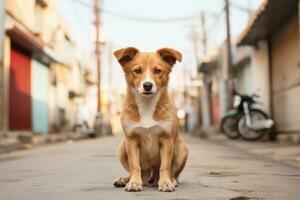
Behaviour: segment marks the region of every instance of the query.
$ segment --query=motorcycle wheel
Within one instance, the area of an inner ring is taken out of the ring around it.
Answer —
[[[239,138],[239,134],[236,128],[236,126],[237,120],[235,116],[227,116],[223,118],[221,122],[221,132],[225,134],[227,137],[231,139],[235,139]]]
[[[238,120],[237,125],[237,129],[240,136],[244,139],[250,141],[254,141],[259,139],[265,135],[269,130],[268,129],[264,129],[259,131],[255,131],[251,130],[247,127],[245,114],[244,116],[243,114]],[[268,119],[268,117],[265,113],[261,111],[256,109],[249,110],[251,118],[252,121],[257,120],[264,120]]]

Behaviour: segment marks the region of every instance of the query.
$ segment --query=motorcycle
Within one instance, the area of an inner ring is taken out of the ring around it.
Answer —
[[[246,140],[251,141],[257,140],[261,138],[266,134],[269,134],[269,138],[273,137],[274,121],[270,119],[266,113],[257,107],[259,103],[254,99],[260,96],[256,94],[251,95],[253,96],[239,94],[238,92],[234,91],[234,104],[233,102],[234,109],[228,111],[223,117],[221,123],[221,130],[228,138],[232,139],[236,139],[240,137]]]

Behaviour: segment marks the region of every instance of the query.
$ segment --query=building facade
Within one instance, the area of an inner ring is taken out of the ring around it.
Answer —
[[[278,0],[265,0],[239,38],[233,39],[232,52],[233,57],[232,76],[234,88],[241,93],[250,95],[255,93],[260,96],[259,101],[263,104],[263,108],[275,121],[276,133],[300,133],[300,119],[298,116],[300,112],[300,62],[299,1],[295,0],[284,1]],[[210,56],[205,63],[203,61],[199,68],[205,80],[202,89],[202,122],[204,126],[215,126],[219,124],[213,122],[216,118],[220,118],[226,110],[227,89],[225,82],[228,68],[227,66],[226,42],[218,48],[216,55]],[[218,105],[215,99],[218,95]],[[219,112],[213,111],[219,108]],[[219,89],[212,89],[217,86]]]
[[[76,56],[76,47],[70,38],[70,30],[56,9],[54,1],[42,0],[27,0],[26,4],[21,0],[7,0],[5,7],[5,28],[2,77],[2,88],[3,94],[1,98],[3,111],[1,114],[2,128],[3,132],[19,131],[32,132],[44,134],[66,130],[70,130],[74,122],[75,104],[73,98],[70,98],[70,93],[78,95],[82,94],[83,87],[79,84],[83,83],[83,73],[81,62]]]
[[[254,77],[254,87],[261,90],[261,95],[268,107],[269,113],[274,117],[277,133],[300,133],[300,120],[299,116],[300,110],[300,53],[299,10],[299,0],[282,1],[278,0],[270,0],[264,2],[259,9],[240,38],[239,45],[244,46],[250,46],[252,49],[251,59],[253,60],[253,67],[256,72]]]

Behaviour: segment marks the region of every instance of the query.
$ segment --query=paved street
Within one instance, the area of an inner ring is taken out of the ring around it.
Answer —
[[[245,199],[299,200],[300,194],[300,169],[294,168],[244,152],[239,152],[236,148],[222,145],[216,142],[204,141],[197,138],[186,137],[190,150],[190,156],[185,169],[181,177],[181,185],[172,193],[166,193],[158,192],[156,188],[150,188],[144,187],[142,192],[133,193],[125,192],[123,188],[114,188],[112,182],[116,177],[126,175],[115,155],[115,150],[122,137],[108,137],[95,140],[88,140],[72,143],[56,144],[29,150],[0,155],[0,199],[6,200],[13,199],[73,199],[196,199],[215,200],[222,199],[226,200],[233,199],[247,200]]]

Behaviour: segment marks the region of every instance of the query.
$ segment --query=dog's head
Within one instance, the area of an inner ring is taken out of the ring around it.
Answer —
[[[169,79],[169,74],[173,66],[177,61],[181,61],[182,57],[181,53],[173,49],[169,48],[164,48],[160,49],[155,52],[139,52],[139,50],[133,47],[128,47],[126,48],[120,49],[114,52],[114,54],[118,61],[121,65],[125,73],[126,79],[128,86],[132,88],[136,92],[141,95],[146,97],[150,97],[154,95],[167,86]]]

